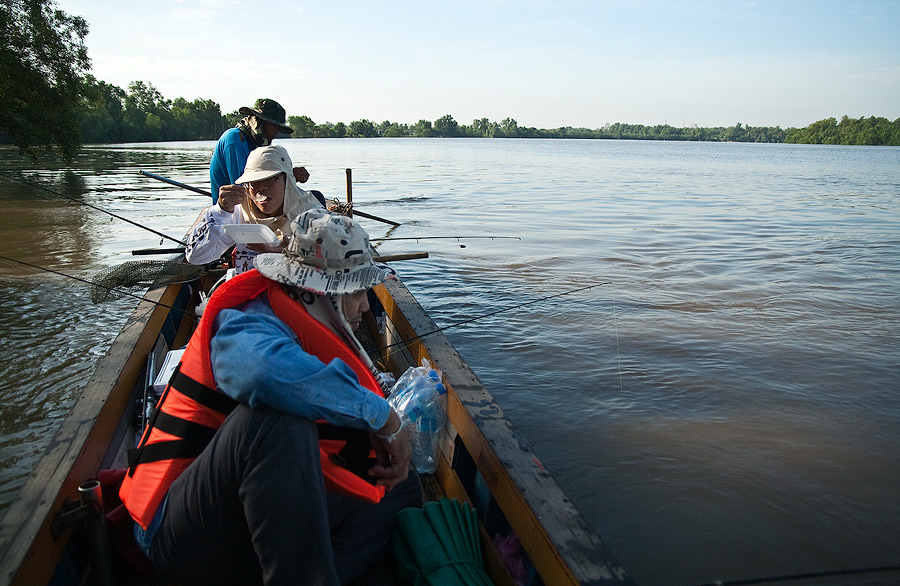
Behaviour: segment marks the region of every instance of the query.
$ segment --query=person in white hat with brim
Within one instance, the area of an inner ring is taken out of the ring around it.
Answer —
[[[210,163],[210,182],[212,203],[216,203],[222,186],[234,184],[236,179],[243,173],[249,155],[254,149],[270,145],[275,138],[282,134],[290,135],[294,130],[286,124],[285,110],[277,101],[267,98],[257,99],[253,107],[240,107],[239,112],[243,117],[235,126],[225,131],[216,143]],[[304,183],[309,179],[309,174],[305,167],[295,167],[292,174],[298,182]]]
[[[226,282],[213,293],[179,368],[207,359],[217,390],[237,403],[206,446],[168,488],[164,502],[135,533],[155,569],[164,577],[190,584],[348,584],[386,561],[395,514],[406,507],[421,506],[421,487],[415,471],[410,469],[411,443],[399,416],[388,404],[374,366],[353,334],[368,306],[367,291],[395,275],[392,269],[375,263],[367,234],[355,220],[316,209],[304,212],[291,223],[293,236],[283,252],[259,254],[256,268]],[[353,468],[351,453],[320,451],[333,430],[359,430],[366,443],[361,467],[350,480],[328,480]],[[157,409],[165,415],[176,400],[175,416],[192,420],[174,377]],[[138,479],[142,464],[139,456],[129,473]],[[132,494],[147,494],[147,485],[131,489]],[[122,495],[127,508],[135,516],[128,495]],[[142,441],[153,442],[153,428]],[[364,460],[370,448],[376,459]]]
[[[185,251],[186,260],[191,264],[202,265],[215,261],[232,246],[236,246],[232,259],[235,275],[251,269],[256,255],[262,252],[277,252],[284,248],[290,235],[289,218],[294,218],[304,211],[322,206],[312,193],[298,187],[292,176],[292,162],[285,148],[279,144],[255,149],[250,154],[243,174],[237,178],[235,184],[222,186],[218,201],[203,212],[190,230]],[[231,224],[260,224],[268,226],[281,240],[275,245],[237,243],[225,233],[225,226]]]

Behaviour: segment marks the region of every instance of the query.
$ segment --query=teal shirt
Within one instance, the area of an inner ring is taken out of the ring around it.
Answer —
[[[210,164],[210,186],[213,204],[217,203],[220,186],[234,184],[236,180],[244,171],[249,154],[255,147],[238,128],[235,127],[225,131],[217,142]]]

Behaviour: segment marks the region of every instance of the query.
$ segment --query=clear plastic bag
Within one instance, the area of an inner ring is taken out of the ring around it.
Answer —
[[[433,369],[427,359],[422,359],[422,366],[409,368],[394,385],[389,396],[388,401],[404,422],[411,429],[412,455],[413,464],[418,473],[433,473],[436,469],[437,438],[446,424],[446,389],[442,383],[440,371]]]

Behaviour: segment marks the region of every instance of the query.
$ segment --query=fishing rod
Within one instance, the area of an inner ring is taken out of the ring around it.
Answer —
[[[45,192],[86,206],[133,225],[137,227],[148,231],[162,238],[167,239],[182,245],[186,247],[186,243],[163,233],[99,207],[92,204],[50,189],[41,185],[19,178],[12,178],[6,173],[0,172],[4,174],[8,180],[20,183]]]
[[[212,197],[210,192],[164,177],[160,175],[140,170],[139,174],[185,189],[208,197]]]
[[[73,275],[37,265],[24,261],[0,255],[0,259],[4,260],[15,265],[24,265],[42,271],[69,278],[89,285],[93,287],[99,287],[115,293],[120,296],[129,296],[141,301],[145,300],[143,296],[123,290],[119,288],[107,286],[99,283],[78,277]],[[179,312],[186,316],[193,316],[195,319],[197,316],[191,312],[157,301],[150,302],[162,307]]]
[[[211,193],[207,191],[179,182],[154,173],[142,170],[138,173],[147,177],[163,182],[206,196],[211,197]],[[362,217],[383,222],[395,226],[399,226],[399,223],[357,210],[353,208],[352,212]],[[312,191],[314,194],[319,192]]]
[[[417,240],[448,239],[492,239],[514,239],[521,240],[521,237],[509,236],[422,236],[420,237],[394,237],[374,238],[370,238],[370,242],[381,241]]]
[[[537,303],[549,300],[554,298],[568,295],[600,286],[612,283],[608,281],[607,282],[597,283],[585,286],[544,297],[487,313],[441,327],[409,338],[405,340],[387,345],[367,353],[371,356],[376,356],[382,351],[395,347],[408,347],[411,342],[446,330],[452,328],[468,324],[482,319]]]

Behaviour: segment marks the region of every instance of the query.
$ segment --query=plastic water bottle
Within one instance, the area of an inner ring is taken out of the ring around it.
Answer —
[[[446,421],[446,389],[440,381],[440,374],[436,370],[420,367],[408,371],[397,383],[388,400],[398,414],[411,429],[412,457],[413,464],[418,473],[433,473],[436,469],[436,440]]]

